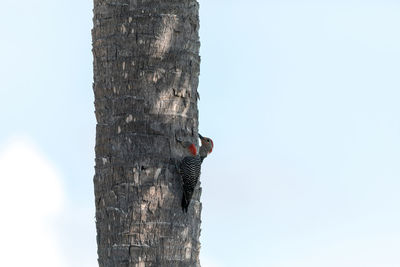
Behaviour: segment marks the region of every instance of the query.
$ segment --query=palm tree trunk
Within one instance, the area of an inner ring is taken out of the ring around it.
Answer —
[[[139,267],[162,266],[199,266],[199,244],[201,203],[199,202],[200,188],[196,193],[187,215],[182,212],[180,205],[182,191],[180,178],[174,164],[174,159],[182,159],[183,153],[177,139],[189,140],[197,144],[198,123],[197,92],[200,59],[199,54],[199,30],[198,4],[196,0],[94,0],[94,12],[92,36],[93,41],[95,112],[97,121],[96,136],[96,163],[94,180],[98,253],[100,267],[131,266]]]

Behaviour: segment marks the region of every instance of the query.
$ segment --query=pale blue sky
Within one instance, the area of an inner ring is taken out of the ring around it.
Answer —
[[[215,151],[204,163],[202,178],[203,194],[202,254],[203,267],[240,267],[244,266],[277,267],[400,267],[400,180],[400,89],[400,15],[400,3],[393,1],[274,1],[200,0],[201,27],[200,126],[201,133],[214,139]],[[65,206],[53,223],[55,228],[54,240],[59,244],[66,266],[96,266],[93,190],[92,186],[95,130],[92,84],[91,26],[92,1],[64,0],[15,1],[3,0],[3,13],[0,19],[2,38],[0,45],[0,72],[2,83],[0,90],[0,153],[19,136],[29,139],[40,153],[58,171],[65,194]]]

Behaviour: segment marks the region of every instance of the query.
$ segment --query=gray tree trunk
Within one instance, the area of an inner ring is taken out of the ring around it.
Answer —
[[[93,41],[95,112],[97,121],[96,136],[96,163],[94,181],[95,193],[98,258],[99,265],[103,267],[130,266],[140,267],[161,266],[199,266],[199,241],[201,204],[199,200],[201,191],[197,189],[187,215],[183,213],[180,206],[182,192],[180,179],[174,164],[174,159],[182,159],[183,151],[177,139],[189,140],[197,144],[198,125],[197,92],[200,59],[199,54],[199,28],[198,5],[197,0],[94,0],[94,12],[92,36]]]

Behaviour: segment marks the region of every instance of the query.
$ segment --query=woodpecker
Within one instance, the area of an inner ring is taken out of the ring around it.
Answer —
[[[183,192],[181,204],[183,212],[187,213],[188,207],[197,184],[200,176],[201,169],[201,165],[204,159],[212,152],[213,146],[213,142],[210,138],[204,137],[199,134],[200,139],[202,144],[199,150],[199,154],[197,154],[197,150],[195,144],[189,144],[188,148],[191,154],[191,156],[184,157],[180,164],[179,170],[182,180]]]

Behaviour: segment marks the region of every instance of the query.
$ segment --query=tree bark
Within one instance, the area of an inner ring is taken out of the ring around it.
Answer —
[[[175,160],[181,160],[184,153],[181,146],[177,140],[189,140],[197,145],[198,124],[197,91],[200,61],[199,52],[200,46],[198,32],[199,27],[198,4],[197,0],[94,0],[94,12],[92,36],[93,43],[95,112],[97,121],[96,132],[96,163],[94,181],[95,193],[98,258],[99,266],[106,267],[125,266],[145,267],[156,266],[200,266],[199,259],[200,214],[201,210],[200,196],[201,188],[197,189],[187,215],[183,213],[180,206],[182,191],[180,178],[174,164]]]

